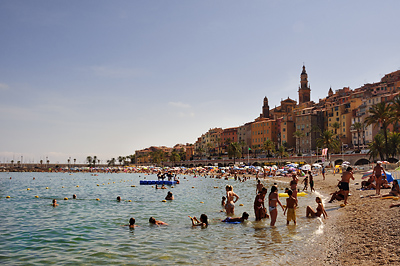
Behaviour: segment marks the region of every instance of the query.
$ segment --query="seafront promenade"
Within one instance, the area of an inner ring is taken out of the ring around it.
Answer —
[[[160,166],[167,166],[171,167],[178,166],[190,167],[207,166],[218,166],[223,167],[237,165],[252,165],[257,166],[268,165],[282,165],[291,162],[305,164],[321,163],[328,160],[319,156],[289,156],[291,157],[279,158],[268,157],[266,158],[252,158],[248,157],[232,159],[227,158],[217,159],[209,159],[191,160],[175,162],[168,161],[160,163]],[[0,163],[0,171],[47,171],[50,169],[64,168],[83,168],[88,166],[87,164],[49,163],[50,164],[30,163],[20,164]],[[364,165],[368,165],[374,162],[367,154],[335,154],[330,156],[329,161],[334,163],[336,165],[340,164],[345,161],[349,162],[350,164],[362,167]],[[106,164],[97,164],[96,167],[104,168],[110,166]],[[143,164],[143,166],[155,165],[149,162],[148,164]],[[114,165],[114,167],[122,167],[125,165]],[[396,161],[391,161],[391,163],[397,163],[397,159]]]

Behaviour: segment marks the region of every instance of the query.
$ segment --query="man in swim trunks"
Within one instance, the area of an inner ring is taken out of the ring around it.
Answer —
[[[342,179],[340,185],[340,189],[342,189],[344,193],[344,202],[345,206],[347,204],[347,200],[349,192],[349,183],[350,179],[356,180],[355,179],[353,175],[352,169],[351,167],[347,167],[346,171],[342,174]]]
[[[384,179],[383,178],[382,174],[383,174],[385,179],[387,179],[386,173],[385,172],[381,165],[383,163],[381,162],[379,160],[373,170],[373,175],[375,176],[376,180],[376,195],[380,195],[380,191],[381,185]]]

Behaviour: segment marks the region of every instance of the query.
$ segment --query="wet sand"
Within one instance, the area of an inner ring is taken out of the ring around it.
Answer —
[[[328,203],[324,205],[329,217],[325,222],[323,233],[318,236],[314,242],[307,244],[305,251],[306,256],[302,256],[297,262],[304,265],[343,265],[400,265],[400,207],[388,208],[393,203],[400,203],[400,202],[390,199],[370,198],[369,195],[375,195],[375,190],[369,190],[361,191],[361,173],[355,173],[355,180],[350,182],[350,195],[347,207],[340,207],[343,201]],[[325,197],[329,196],[328,201],[331,193],[337,190],[338,179],[340,179],[341,174],[327,174],[324,182],[321,175],[315,177],[315,188]],[[380,194],[388,194],[391,189],[383,189]]]

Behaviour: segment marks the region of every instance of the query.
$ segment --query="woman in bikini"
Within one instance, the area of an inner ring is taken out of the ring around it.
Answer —
[[[306,213],[306,217],[312,217],[312,218],[316,217],[320,217],[321,215],[321,213],[324,217],[326,219],[328,215],[327,214],[323,206],[322,201],[320,197],[316,197],[316,201],[318,204],[316,211],[315,211],[309,206],[307,206]]]
[[[271,220],[270,226],[274,226],[277,218],[277,204],[279,204],[282,208],[282,210],[284,210],[283,206],[281,203],[277,192],[278,190],[276,186],[272,186],[271,189],[271,191],[269,195],[269,209]]]
[[[239,196],[235,193],[233,192],[233,188],[231,185],[227,185],[226,188],[226,195],[227,201],[225,205],[225,207],[227,215],[232,215],[234,214],[234,210],[235,204],[239,198]]]
[[[264,205],[264,201],[267,190],[266,188],[262,188],[262,190],[258,192],[254,202],[254,209],[255,213],[256,221],[259,221],[264,218],[268,218],[269,217],[267,213]]]

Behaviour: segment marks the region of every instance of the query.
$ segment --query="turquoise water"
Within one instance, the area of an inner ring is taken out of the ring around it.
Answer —
[[[323,225],[320,219],[305,219],[305,205],[315,206],[315,195],[299,198],[300,208],[297,213],[297,226],[287,226],[283,211],[279,210],[276,228],[269,228],[269,219],[259,222],[254,221],[253,205],[256,181],[252,180],[240,183],[233,180],[223,180],[200,177],[180,176],[181,183],[165,190],[139,185],[141,178],[156,179],[155,175],[147,176],[140,174],[100,174],[96,176],[85,173],[0,173],[0,264],[5,265],[43,265],[47,264],[78,265],[192,265],[261,264],[266,265],[292,263],[304,250],[304,246],[320,233]],[[244,224],[228,224],[219,222],[227,216],[220,211],[221,198],[225,193],[225,184],[231,184],[240,198],[236,205],[235,214],[239,217],[244,210],[250,214],[249,221]],[[207,214],[210,221],[208,228],[192,227],[188,215],[199,217],[201,213]],[[170,226],[155,226],[147,223],[150,216],[168,223]],[[132,229],[121,225],[128,224],[130,217],[135,217],[138,228]],[[169,190],[175,195],[175,201],[162,202]],[[51,207],[52,198],[57,199],[59,206]],[[121,196],[123,201],[117,203],[116,196]],[[71,199],[73,194],[77,194],[78,200]],[[281,189],[289,185],[285,184],[278,184]],[[272,183],[263,182],[269,189]],[[286,199],[281,198],[283,205]],[[67,196],[70,200],[62,200]]]

